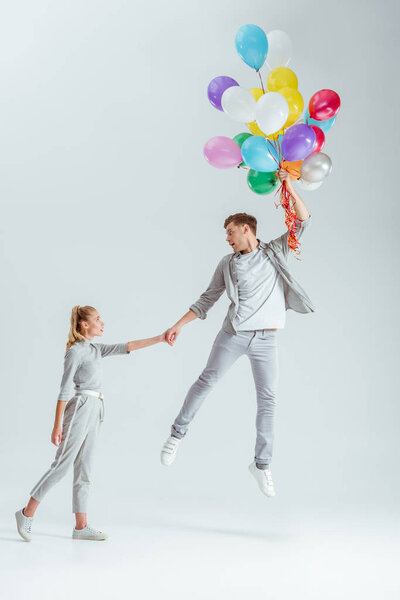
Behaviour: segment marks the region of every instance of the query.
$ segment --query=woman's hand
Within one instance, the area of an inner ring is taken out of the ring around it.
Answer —
[[[173,327],[169,328],[166,332],[166,340],[168,344],[172,346],[176,340],[181,330],[182,325],[174,325]]]
[[[160,335],[160,342],[168,343],[167,336],[167,334],[168,330],[165,331],[165,332]]]
[[[54,427],[51,436],[51,441],[54,445],[58,446],[61,442],[62,436],[62,426],[60,425],[54,425]]]

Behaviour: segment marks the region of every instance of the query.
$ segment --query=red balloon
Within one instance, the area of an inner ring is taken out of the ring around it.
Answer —
[[[321,151],[324,146],[325,142],[325,135],[323,131],[320,127],[314,125],[310,125],[314,131],[316,135],[316,140],[314,146],[314,147],[311,153]]]
[[[309,102],[309,113],[311,118],[321,121],[330,119],[336,115],[340,107],[340,97],[334,90],[324,89],[315,93],[311,98]]]

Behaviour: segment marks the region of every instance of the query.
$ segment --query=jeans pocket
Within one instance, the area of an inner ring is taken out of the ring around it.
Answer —
[[[88,399],[88,396],[86,395],[80,395],[82,396],[78,396],[78,402],[79,402],[77,410],[80,410],[86,403]]]

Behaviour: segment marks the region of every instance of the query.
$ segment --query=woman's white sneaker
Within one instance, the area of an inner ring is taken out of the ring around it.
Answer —
[[[95,529],[88,525],[85,528],[77,530],[75,527],[73,530],[72,537],[73,539],[88,540],[103,540],[107,539],[107,534],[101,531]]]
[[[181,439],[175,437],[170,435],[164,444],[161,451],[161,463],[166,466],[170,465],[175,461],[176,455]]]
[[[31,529],[33,517],[28,517],[23,514],[23,508],[15,513],[16,520],[17,524],[17,529],[19,534],[25,541],[30,542],[31,540]]]
[[[249,470],[255,478],[257,482],[262,493],[269,497],[274,497],[275,493],[274,486],[271,473],[270,468],[266,469],[258,469],[255,462],[252,462],[249,466]]]

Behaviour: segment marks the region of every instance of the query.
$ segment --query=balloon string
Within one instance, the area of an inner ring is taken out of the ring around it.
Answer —
[[[262,89],[265,94],[265,90],[263,85],[262,78],[260,73],[260,69],[257,69],[257,72],[259,76],[261,84]]]
[[[285,212],[285,223],[289,232],[288,239],[288,243],[289,251],[294,252],[296,260],[301,260],[298,256],[300,253],[300,248],[301,244],[297,238],[296,234],[297,226],[296,224],[297,214],[294,208],[295,200],[287,186],[286,181],[283,181],[276,191],[275,195],[279,194],[280,198],[280,204],[275,202],[275,206],[277,209],[281,205]],[[279,140],[272,140],[273,145],[280,157],[279,168],[283,168],[283,160],[281,148]]]

